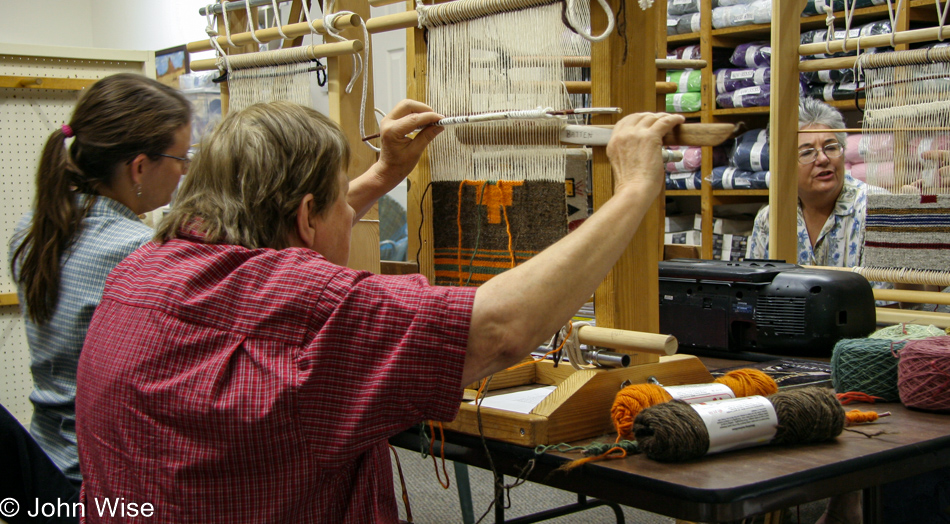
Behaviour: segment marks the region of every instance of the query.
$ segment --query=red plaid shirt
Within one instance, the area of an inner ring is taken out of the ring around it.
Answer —
[[[397,522],[398,516],[386,438],[423,419],[452,420],[457,412],[474,289],[432,287],[420,276],[386,277],[335,266],[313,251],[295,248],[278,250],[204,244],[195,236],[159,244],[146,244],[113,270],[93,319],[80,358],[76,409],[86,522],[121,520],[118,512],[154,512],[148,522],[295,522]]]

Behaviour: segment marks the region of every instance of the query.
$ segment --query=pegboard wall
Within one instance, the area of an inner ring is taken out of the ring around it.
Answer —
[[[9,243],[16,224],[33,205],[35,172],[40,155],[51,132],[68,121],[81,91],[66,89],[51,89],[35,87],[0,87],[0,297],[17,292],[9,270]],[[40,85],[55,85],[54,79],[95,80],[120,72],[133,72],[155,77],[154,53],[142,51],[125,51],[13,45],[0,44],[0,79],[11,80],[15,77],[49,79]],[[33,409],[28,399],[32,386],[24,324],[18,305],[0,306],[0,403],[28,428]]]

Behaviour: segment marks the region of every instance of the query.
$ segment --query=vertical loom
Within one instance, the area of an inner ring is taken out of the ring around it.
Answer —
[[[371,60],[363,60],[363,88],[357,81],[350,92],[346,89],[356,73],[352,57],[366,48],[365,33],[360,28],[369,14],[368,3],[356,0],[340,0],[334,3],[334,17],[310,18],[309,0],[293,0],[290,9],[290,20],[301,19],[306,15],[306,20],[281,26],[279,15],[273,28],[257,28],[257,9],[244,2],[220,2],[201,10],[201,14],[209,17],[209,39],[187,44],[188,52],[215,50],[219,53],[216,59],[192,61],[192,69],[196,71],[217,69],[228,76],[222,86],[222,106],[225,112],[230,108],[237,110],[259,101],[287,100],[311,106],[310,84],[315,72],[315,60],[325,58],[328,83],[330,118],[337,122],[353,146],[347,175],[351,179],[365,172],[376,160],[375,152],[360,143],[362,133],[376,131],[373,107]],[[354,228],[349,267],[379,272],[379,241],[378,224],[375,208]],[[325,37],[332,33],[336,35],[330,43],[302,46],[302,37],[308,35]],[[275,40],[283,40],[282,49],[259,52],[260,45]],[[218,29],[224,27],[226,35],[217,35],[213,30],[210,17],[216,16]],[[231,28],[247,28],[241,32],[232,32]],[[272,0],[275,10],[279,2]],[[327,30],[328,20],[333,30]]]
[[[851,68],[864,75],[866,101],[862,128],[834,130],[865,133],[869,183],[884,190],[868,194],[868,212],[862,267],[832,268],[858,272],[870,280],[944,287],[950,285],[950,183],[948,166],[950,143],[950,49],[907,50],[907,45],[943,40],[947,8],[936,2],[938,26],[908,30],[908,6],[890,17],[894,33],[800,45],[798,24],[773,25],[772,99],[789,102],[772,105],[771,121],[773,170],[770,201],[773,211],[771,258],[797,258],[797,240],[795,236],[796,184],[797,105],[790,103],[798,97],[773,91],[797,84],[798,72]],[[878,308],[878,322],[919,323],[950,327],[948,314]],[[936,292],[874,289],[875,298],[881,300],[950,305],[950,294]],[[858,50],[887,46],[897,47],[898,51],[800,62],[799,55]],[[799,3],[786,0],[773,0],[773,16],[783,19],[802,7]],[[848,1],[845,11],[847,27],[853,5]]]
[[[565,176],[570,151],[558,144],[558,122],[537,121],[526,123],[485,124],[479,128],[449,128],[436,139],[412,176],[410,195],[410,229],[411,233],[409,253],[416,253],[420,271],[432,281],[450,285],[477,284],[539,251],[566,233]],[[556,389],[527,415],[489,409],[481,410],[481,431],[485,436],[529,446],[574,440],[610,432],[609,406],[624,380],[640,384],[653,377],[666,384],[704,383],[712,380],[706,368],[693,356],[675,355],[675,338],[651,334],[658,332],[658,263],[662,247],[661,199],[649,211],[630,246],[594,296],[598,327],[578,327],[580,342],[605,346],[629,353],[633,365],[622,369],[577,369],[543,359],[493,376],[490,390],[530,384],[556,385]],[[585,63],[586,57],[571,57],[572,50],[558,47],[564,40],[559,4],[541,0],[521,13],[507,13],[442,31],[432,27],[409,34],[411,55],[409,97],[427,101],[446,116],[504,110],[521,110],[566,103],[564,63]],[[636,28],[636,42],[614,33],[590,46],[590,106],[623,108],[624,113],[655,111],[658,106],[656,55],[665,54],[664,3],[644,10],[632,4],[622,10],[618,1],[610,9],[621,13],[618,27]],[[598,207],[612,195],[612,177],[604,148],[596,147],[592,155],[594,208]],[[463,404],[458,417],[446,427],[471,434],[479,434],[476,406]],[[470,39],[477,44],[464,50],[434,50],[430,47]],[[608,24],[603,11],[594,10],[591,33],[600,34]],[[610,124],[611,116],[594,116],[593,124]],[[502,27],[500,19],[514,20],[515,26]],[[531,46],[519,50],[515,41],[527,41]],[[561,222],[550,226],[540,222],[545,218]],[[519,215],[518,205],[532,209]],[[467,0],[456,0],[458,6],[472,3]],[[472,95],[458,98],[459,89]],[[542,18],[554,23],[542,28]]]

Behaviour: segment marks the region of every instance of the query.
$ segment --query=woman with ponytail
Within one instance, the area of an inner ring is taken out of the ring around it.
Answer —
[[[119,74],[97,81],[80,99],[69,122],[54,130],[45,144],[36,177],[36,195],[33,210],[20,220],[10,246],[11,269],[26,320],[34,389],[29,397],[35,408],[29,431],[57,466],[74,483],[81,482],[75,434],[76,373],[79,356],[93,312],[100,301],[107,275],[119,262],[155,235],[137,216],[169,203],[182,175],[188,171],[191,131],[191,105],[178,91],[138,74]]]

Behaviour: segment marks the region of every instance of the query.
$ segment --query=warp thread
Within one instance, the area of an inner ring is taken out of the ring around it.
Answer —
[[[902,351],[899,364],[897,385],[903,404],[908,407],[932,411],[950,411],[950,336],[942,336],[907,342]]]
[[[673,401],[646,408],[635,420],[634,431],[640,450],[653,460],[665,462],[679,462],[702,457],[709,448],[709,435],[705,424],[700,416],[690,405],[680,401]],[[846,417],[843,409],[829,388],[809,387],[779,392],[767,397],[774,407],[778,421],[775,435],[769,444],[784,445],[814,443],[830,440],[838,436],[844,429]]]
[[[618,436],[618,440],[628,440],[633,438],[633,426],[638,414],[648,407],[671,401],[672,397],[663,387],[653,384],[633,384],[622,389],[616,396],[611,409],[611,419]],[[750,368],[731,371],[713,381],[722,384],[730,388],[737,398],[757,395],[766,396],[772,395],[778,391],[778,387],[774,380],[762,371]]]

